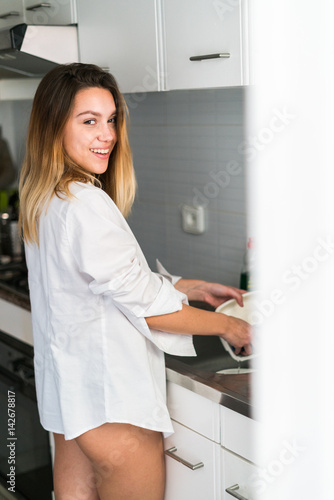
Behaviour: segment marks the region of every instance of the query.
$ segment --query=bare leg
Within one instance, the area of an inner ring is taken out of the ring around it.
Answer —
[[[99,497],[96,486],[96,476],[92,464],[79,447],[75,440],[65,441],[63,434],[54,434],[55,444],[54,482],[55,500],[99,500]]]
[[[160,433],[147,430],[127,424],[115,423],[108,423],[89,431],[76,438],[76,442],[92,463],[97,473],[97,487],[100,500],[163,500],[165,483],[165,469],[162,437]]]

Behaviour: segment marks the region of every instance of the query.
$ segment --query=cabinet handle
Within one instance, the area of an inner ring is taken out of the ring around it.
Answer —
[[[36,4],[26,8],[27,11],[34,11],[40,9],[38,8],[42,8],[47,7],[45,8],[51,7],[51,4],[47,2],[41,2],[43,3]]]
[[[232,486],[228,488],[227,487],[225,491],[229,494],[235,498],[236,498],[239,500],[248,500],[248,499],[235,491],[239,489],[239,485],[237,484],[236,484]]]
[[[171,448],[165,451],[165,454],[170,457],[181,463],[186,466],[192,470],[195,470],[204,467],[203,461],[196,464],[192,464],[175,454],[175,453],[177,450],[176,446]]]
[[[226,58],[230,58],[230,53],[218,53],[214,54],[211,54],[195,56],[189,57],[190,61],[198,61],[210,59]]]
[[[5,19],[11,16],[18,16],[20,15],[18,11],[11,11],[0,15],[0,19]]]

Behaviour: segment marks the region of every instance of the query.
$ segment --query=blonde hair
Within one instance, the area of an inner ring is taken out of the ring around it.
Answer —
[[[19,184],[20,202],[20,213],[19,224],[26,242],[38,243],[38,223],[41,212],[47,205],[53,195],[71,197],[69,185],[72,181],[93,182],[109,194],[124,216],[129,214],[135,197],[136,183],[126,125],[127,111],[125,102],[114,77],[97,66],[89,64],[74,63],[55,67],[43,78],[35,94],[28,131],[26,153],[21,172]],[[97,178],[77,164],[66,154],[63,145],[64,129],[72,111],[76,94],[81,90],[89,87],[97,87],[109,90],[114,98],[117,114],[117,141],[111,154],[106,172]]]

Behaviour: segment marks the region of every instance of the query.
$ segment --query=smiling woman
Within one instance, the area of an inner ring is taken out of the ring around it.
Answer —
[[[35,96],[29,129],[26,157],[20,180],[21,201],[20,206],[28,271],[34,342],[36,390],[42,426],[55,435],[55,455],[54,478],[56,500],[84,498],[88,500],[163,500],[165,478],[162,436],[171,434],[173,429],[166,404],[164,353],[188,356],[195,355],[191,334],[221,336],[238,349],[250,349],[250,326],[242,320],[190,307],[186,296],[206,297],[223,302],[233,297],[242,305],[242,291],[221,285],[181,279],[174,286],[172,280],[151,271],[137,242],[124,217],[129,211],[134,198],[135,182],[125,123],[125,104],[114,79],[111,75],[92,65],[73,64],[58,67],[44,77]]]

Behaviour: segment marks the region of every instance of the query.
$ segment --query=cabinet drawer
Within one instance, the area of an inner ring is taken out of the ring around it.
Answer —
[[[25,0],[24,5],[25,13],[25,17],[27,24],[46,25],[67,25],[77,23],[76,8],[76,4],[75,0],[49,0],[46,2],[40,2],[37,0]]]
[[[219,411],[220,405],[209,400],[199,395],[172,382],[167,382],[167,402],[170,415],[172,419],[190,428],[217,443],[220,443],[220,427],[219,423],[220,419]]]
[[[33,345],[33,338],[31,316],[30,312],[16,305],[2,299],[0,299],[0,329],[4,332],[20,340],[29,344],[29,345]]]
[[[256,466],[222,448],[221,451],[221,488],[222,486],[221,496],[222,500],[233,500],[234,496],[227,492],[226,489],[236,486],[234,491],[248,500],[257,500],[256,493],[256,487],[257,470]]]
[[[220,500],[220,491],[221,487],[219,483],[220,455],[220,445],[173,421],[175,433],[165,440],[165,451],[175,447],[176,449],[173,453],[190,464],[194,465],[203,464],[202,466],[193,470],[170,456],[166,456],[166,487],[165,500]]]
[[[223,447],[228,449],[252,462],[256,462],[255,448],[254,444],[256,436],[259,433],[260,423],[254,420],[222,406],[220,407],[221,415],[221,443]]]
[[[2,0],[0,7],[0,29],[13,26],[24,22],[24,13],[22,0]]]

